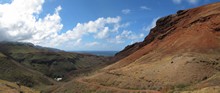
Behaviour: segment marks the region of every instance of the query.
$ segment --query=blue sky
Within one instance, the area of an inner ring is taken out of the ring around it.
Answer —
[[[154,27],[157,19],[167,15],[176,13],[178,10],[191,8],[219,1],[220,0],[152,0],[38,0],[34,1],[30,0],[0,0],[0,8],[4,9],[6,10],[0,10],[0,14],[3,14],[0,17],[0,23],[5,25],[0,27],[0,32],[1,36],[0,41],[11,41],[30,42],[39,45],[49,47],[58,48],[63,50],[72,51],[91,50],[108,51],[117,50],[115,51],[122,50],[126,46],[135,42],[140,42],[146,37],[149,32],[150,28]],[[7,19],[7,16],[11,16],[15,19]],[[13,11],[4,11],[10,9]],[[14,15],[19,15],[15,17]]]

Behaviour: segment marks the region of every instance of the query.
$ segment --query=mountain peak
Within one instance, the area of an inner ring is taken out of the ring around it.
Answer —
[[[179,35],[174,38],[173,37],[170,41],[174,40],[180,37],[181,36],[183,36],[184,33],[187,33],[194,36],[191,37],[198,37],[195,35],[202,35],[203,32],[204,34],[200,40],[201,41],[205,39],[210,37],[209,35],[213,33],[219,36],[219,33],[214,33],[220,31],[220,20],[219,22],[220,16],[219,18],[220,12],[220,6],[219,8],[220,3],[214,3],[212,4],[211,4],[203,6],[196,8],[185,10],[180,10],[175,14],[169,15],[161,18],[156,21],[156,26],[150,30],[150,31],[149,35],[145,37],[144,41],[135,43],[126,47],[123,50],[116,54],[116,58],[121,59],[133,53],[144,46],[154,41],[160,41],[167,37],[168,36],[175,33],[179,33]],[[217,39],[215,40],[210,40],[214,42],[215,42],[216,47],[219,46],[218,40]],[[202,42],[198,42],[196,43],[201,43],[202,46]],[[203,42],[203,44],[206,44],[206,42]],[[187,35],[186,37],[182,37],[188,39],[187,38]],[[173,42],[175,41],[171,42],[169,43],[175,43]],[[190,33],[187,32],[191,31],[190,32]],[[208,39],[207,43],[209,41]]]

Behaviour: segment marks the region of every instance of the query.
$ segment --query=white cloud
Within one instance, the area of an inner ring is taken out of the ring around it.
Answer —
[[[129,9],[123,9],[121,12],[124,14],[128,14],[132,11]]]
[[[200,1],[198,0],[171,0],[176,4],[180,4],[184,1],[188,2],[190,4],[196,4]]]
[[[142,32],[139,36],[139,38],[141,38],[145,37],[145,36]]]
[[[61,5],[56,8],[55,7],[54,13],[48,14],[44,17],[39,18],[40,13],[41,15],[42,10],[42,6],[44,2],[44,0],[13,0],[12,2],[3,4],[0,4],[0,41],[14,41],[31,42],[31,43],[43,46],[59,48],[67,47],[65,48],[71,49],[73,45],[74,46],[84,45],[91,46],[98,45],[101,43],[95,42],[87,43],[87,44],[83,42],[83,38],[87,36],[93,37],[95,37],[91,39],[102,39],[107,40],[110,38],[119,39],[124,42],[125,40],[126,39],[135,40],[139,38],[141,36],[136,34],[129,31],[123,31],[120,36],[118,33],[120,33],[119,29],[124,28],[130,25],[130,23],[128,22],[123,24],[119,23],[121,22],[121,17],[112,17],[102,18],[102,17],[95,20],[83,23],[77,23],[77,25],[70,30],[64,31],[66,32],[61,32],[63,25],[61,22],[61,18],[59,14],[59,13],[62,9]]]
[[[86,46],[89,47],[96,46],[100,44],[101,43],[95,42],[89,42],[91,43],[87,43]]]
[[[43,18],[37,18],[37,16],[41,13],[42,9],[42,5],[44,2],[44,0],[14,0],[10,3],[2,4],[0,4],[0,32],[2,37],[0,37],[0,41],[10,40],[11,41],[26,41],[31,42],[36,44],[41,43],[41,42],[57,35],[57,31],[58,32],[62,29],[63,25],[60,23],[61,19],[59,15],[59,10],[60,12],[61,8],[60,6],[55,9],[54,14],[47,14],[47,16]]]
[[[122,26],[119,26],[124,28],[130,26],[131,23],[129,22],[126,23],[121,25]]]
[[[141,39],[144,38],[144,34],[143,33],[139,34],[137,34],[131,31],[125,30],[120,34],[115,36],[115,38],[110,40],[110,42],[118,44],[124,43],[126,40],[131,40],[132,42],[136,42]]]
[[[59,5],[55,10],[53,14],[48,14],[44,17],[42,18],[38,18],[38,17],[42,10],[42,6],[44,2],[44,0],[14,0],[10,3],[2,4],[0,4],[0,41],[20,41],[29,42],[40,45],[52,47],[55,47],[65,43],[68,43],[73,45],[77,45],[81,43],[83,35],[94,34],[98,39],[106,38],[110,32],[117,32],[118,30],[121,26],[119,23],[121,19],[120,17],[110,18],[112,17],[104,18],[98,18],[98,19],[94,21],[90,21],[86,23],[79,23],[71,30],[69,30],[60,34],[58,34],[62,29],[63,25],[61,22],[61,18],[59,14],[59,11],[63,8]],[[110,24],[113,27],[109,27]]]
[[[82,40],[81,38],[79,39],[77,39],[75,43],[72,45],[76,46],[80,44]]]
[[[144,6],[139,7],[143,10],[151,10],[151,8]]]
[[[160,18],[158,17],[156,18],[154,18],[151,23],[152,24],[147,25],[149,26],[143,27],[144,32],[145,31],[149,31],[156,26],[156,21]]]
[[[109,29],[110,28],[106,27],[96,35],[95,38],[104,39],[102,38],[107,38],[109,30]]]
[[[94,37],[98,39],[103,39],[108,37],[106,36],[108,36],[110,32],[116,32],[113,30],[118,30],[120,28],[120,24],[119,23],[121,19],[122,18],[118,17],[113,18],[109,17],[107,18],[98,18],[98,19],[94,21],[90,21],[86,23],[78,23],[72,30],[68,30],[66,33],[62,33],[61,35],[56,36],[56,38],[55,38],[51,41],[51,45],[57,46],[61,44],[66,42],[71,41],[82,38],[84,36],[90,34],[88,35],[94,34]],[[108,27],[110,24],[112,27],[113,28]],[[117,25],[119,26],[116,26]]]

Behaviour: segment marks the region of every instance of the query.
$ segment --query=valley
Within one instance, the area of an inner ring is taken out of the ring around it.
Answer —
[[[97,56],[86,54],[72,53],[54,49],[39,47],[41,46],[35,46],[29,43],[7,42],[2,42],[0,43],[1,63],[1,67],[0,71],[1,73],[0,78],[6,80],[14,82],[20,82],[22,86],[23,85],[41,90],[44,86],[49,86],[58,84],[59,82],[56,81],[56,78],[61,78],[63,82],[64,81],[68,81],[74,77],[76,77],[81,74],[84,74],[95,71],[107,65],[112,63],[111,58],[109,57],[105,57]]]
[[[139,42],[129,45],[116,54],[111,52],[94,55],[93,53],[85,52],[70,52],[52,48],[38,46],[31,43],[19,42],[10,42],[4,41],[0,42],[0,93],[220,93],[220,11],[220,2],[219,2],[185,10],[180,10],[173,14],[161,18],[156,21],[156,26],[150,30],[150,32],[141,43]]]

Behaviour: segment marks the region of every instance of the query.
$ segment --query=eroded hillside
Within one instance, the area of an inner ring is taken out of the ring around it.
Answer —
[[[122,51],[115,56],[121,60],[103,69],[99,72],[87,77],[81,78],[74,81],[68,83],[55,92],[60,92],[64,91],[73,92],[76,87],[72,86],[73,90],[69,89],[74,82],[78,82],[81,88],[89,87],[82,91],[97,92],[117,92],[121,93],[132,92],[149,92],[158,93],[174,92],[174,91],[178,92],[191,91],[196,93],[199,92],[204,92],[211,91],[214,93],[219,93],[220,89],[220,74],[220,29],[220,2],[211,4],[192,9],[186,10],[180,10],[175,14],[164,17],[159,19],[156,24],[156,27],[152,29],[148,35],[143,42],[136,43],[127,47]]]

